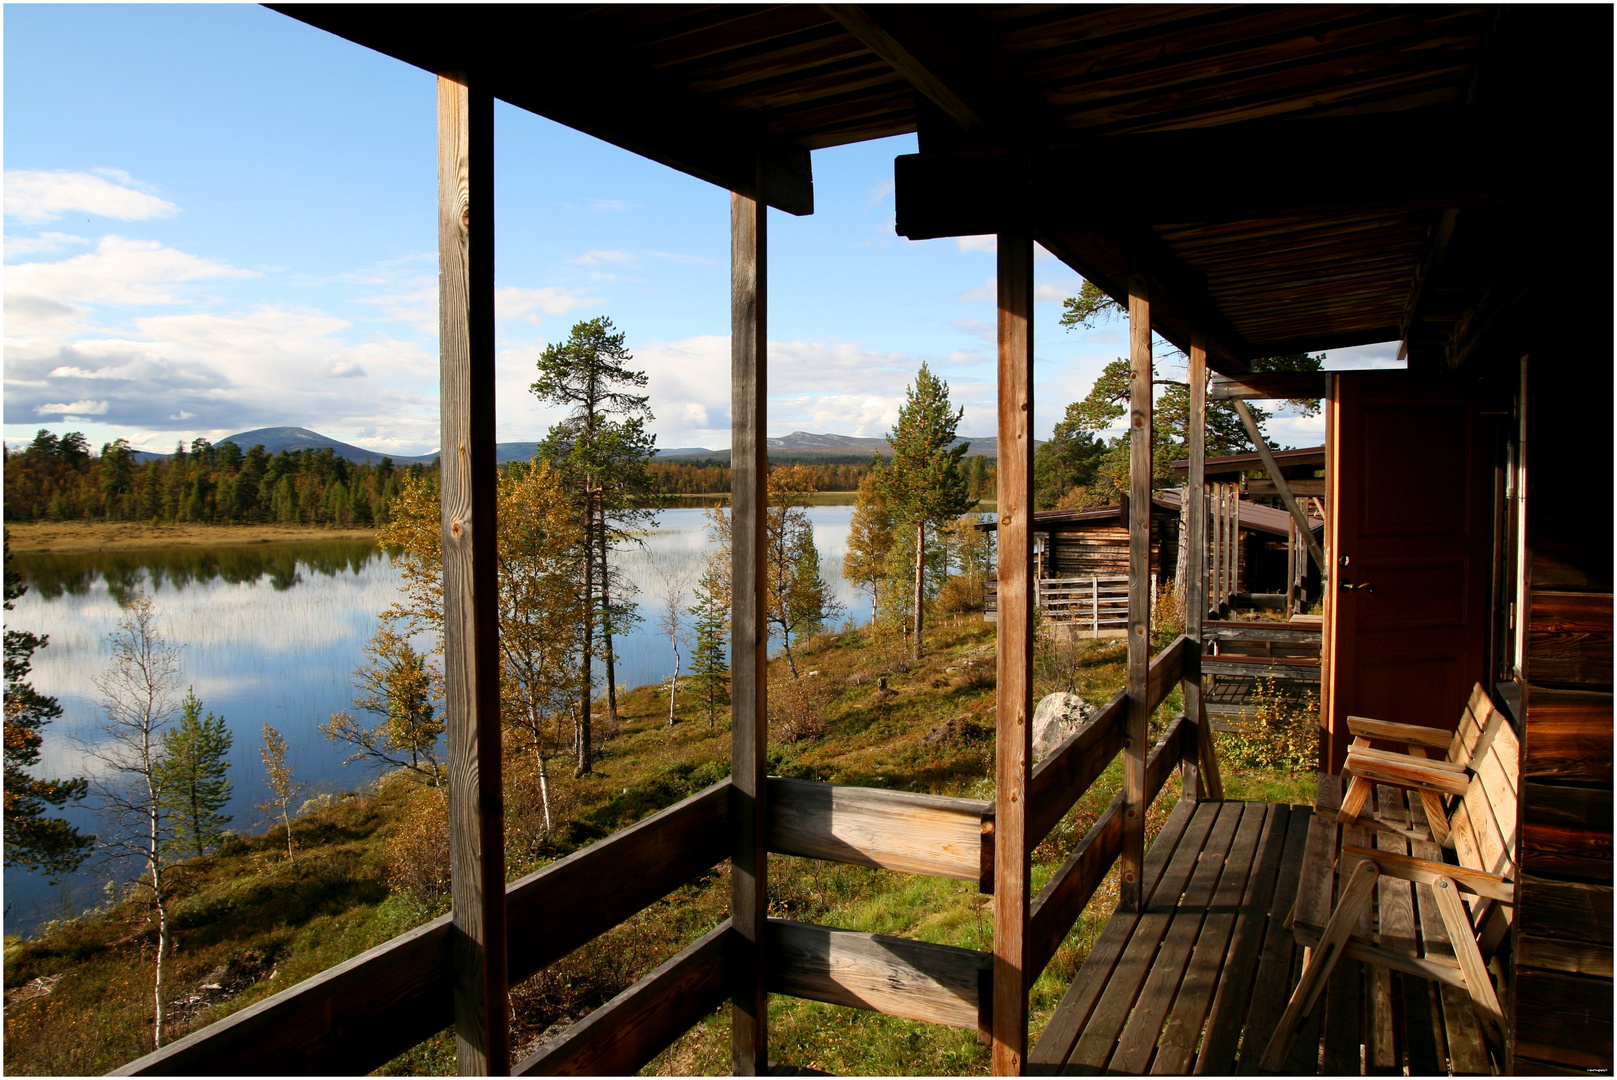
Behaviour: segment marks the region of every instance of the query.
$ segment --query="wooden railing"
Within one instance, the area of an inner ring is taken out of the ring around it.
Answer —
[[[347,1074],[370,1072],[452,1022],[452,925],[445,915],[118,1069],[118,1075],[190,1075],[226,1073]],[[729,856],[732,786],[728,779],[507,886],[507,966],[512,982],[525,979],[654,903]],[[993,892],[993,804],[983,801],[771,777],[768,848],[772,852],[976,882],[983,893]],[[771,918],[765,937],[769,991],[983,1031],[990,1023],[991,953]],[[513,1067],[518,1076],[634,1073],[730,996],[729,965],[736,939],[727,920]],[[1120,693],[1037,767],[1029,791],[1029,848],[1043,839],[1124,747],[1124,697]],[[1042,970],[1122,849],[1121,800],[1118,796],[1030,907],[1028,983]],[[1196,759],[1196,726],[1180,717],[1151,751],[1146,768],[1146,803],[1155,797],[1180,759]],[[1151,661],[1147,700],[1154,709],[1180,679],[1185,643],[1182,637]]]

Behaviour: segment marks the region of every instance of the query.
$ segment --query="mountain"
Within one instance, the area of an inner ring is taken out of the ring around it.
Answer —
[[[306,449],[316,451],[330,448],[335,455],[357,464],[379,464],[384,457],[391,458],[396,465],[429,464],[438,458],[436,453],[422,456],[398,455],[369,450],[333,439],[306,428],[296,427],[272,427],[252,430],[225,437],[216,442],[234,442],[244,451],[261,444],[272,456],[285,451],[296,453]]]
[[[254,429],[216,440],[234,442],[245,451],[261,443],[270,454],[329,449],[337,456],[358,464],[375,464],[389,456],[395,465],[430,464],[438,458],[438,453],[416,456],[382,453],[336,440],[306,428],[289,426]],[[875,453],[890,458],[892,450],[886,439],[795,431],[785,436],[765,440],[770,455],[778,462],[802,461],[810,463],[832,459],[866,461]],[[729,462],[730,450],[699,447],[660,448],[658,458],[700,458]],[[496,447],[497,461],[502,464],[533,459],[538,442],[499,442]],[[966,456],[997,458],[997,439],[993,437],[956,439],[971,444]],[[169,455],[156,452],[136,451],[137,460],[141,462]]]

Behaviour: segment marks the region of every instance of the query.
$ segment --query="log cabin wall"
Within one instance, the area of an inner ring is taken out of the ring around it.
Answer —
[[[1128,572],[1128,529],[1123,525],[1104,520],[1099,522],[1069,526],[1047,532],[1043,569],[1044,577],[1093,577],[1126,576]],[[1174,580],[1178,558],[1179,526],[1177,515],[1154,513],[1151,520],[1150,539],[1150,565],[1160,584]]]
[[[1526,1073],[1569,1069],[1610,1072],[1612,1067],[1613,821],[1612,584],[1612,372],[1609,359],[1578,369],[1575,379],[1549,355],[1531,355],[1525,363],[1527,418],[1525,435],[1527,579],[1522,657],[1523,705],[1520,822],[1521,879],[1514,937],[1514,976],[1511,987],[1515,1071]]]

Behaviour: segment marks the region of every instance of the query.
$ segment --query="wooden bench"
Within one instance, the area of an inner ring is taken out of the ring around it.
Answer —
[[[1300,981],[1261,1061],[1264,1070],[1279,1071],[1297,1031],[1314,1007],[1337,962],[1347,957],[1377,965],[1376,983],[1384,987],[1394,971],[1440,983],[1447,1011],[1467,1001],[1480,1022],[1475,1038],[1501,1052],[1504,1036],[1504,1018],[1483,958],[1495,950],[1508,930],[1514,896],[1516,799],[1520,749],[1513,729],[1478,687],[1457,732],[1449,736],[1451,761],[1372,749],[1370,737],[1412,742],[1422,750],[1437,740],[1433,730],[1387,725],[1371,736],[1373,722],[1361,721],[1350,757],[1353,782],[1337,804],[1333,778],[1322,777],[1320,801],[1310,828],[1297,900],[1289,920],[1296,937],[1311,950]],[[1457,1049],[1451,1035],[1451,1056],[1459,1073],[1461,1063],[1487,1071],[1487,1055]],[[1445,846],[1434,839],[1433,823],[1446,824]],[[1455,1015],[1448,1026],[1463,1035],[1465,1020]],[[1373,792],[1376,812],[1363,817]],[[1428,806],[1448,816],[1429,817]]]

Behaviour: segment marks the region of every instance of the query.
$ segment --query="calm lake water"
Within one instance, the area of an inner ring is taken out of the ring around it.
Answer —
[[[307,795],[356,789],[374,774],[362,763],[344,767],[345,748],[327,741],[317,728],[335,711],[349,709],[354,692],[352,677],[381,612],[395,597],[401,579],[389,556],[367,541],[310,540],[305,542],[68,555],[13,555],[11,562],[29,587],[6,618],[7,626],[49,635],[49,646],[35,654],[32,681],[37,691],[58,697],[65,714],[46,728],[38,776],[86,775],[94,764],[76,740],[94,741],[100,730],[98,694],[91,680],[105,669],[110,653],[106,639],[120,616],[119,598],[140,587],[155,598],[161,630],[181,648],[181,690],[193,686],[205,709],[224,716],[233,734],[231,828],[252,833],[264,828],[256,805],[268,797],[259,755],[262,725],[268,721],[286,737],[295,778],[309,784]],[[630,687],[667,680],[672,666],[668,643],[658,630],[655,609],[664,574],[683,575],[693,585],[700,562],[710,550],[701,509],[662,511],[659,526],[620,555],[621,564],[638,588],[644,622],[616,640],[619,685]],[[45,920],[69,915],[100,901],[105,881],[130,877],[130,871],[92,864],[53,888],[35,873],[8,866],[4,873],[4,925],[6,934],[30,933]],[[845,611],[835,620],[870,618],[869,594],[856,592],[841,576],[852,506],[810,507],[824,572]],[[93,812],[80,806],[65,812],[71,822],[93,832],[97,826]]]

